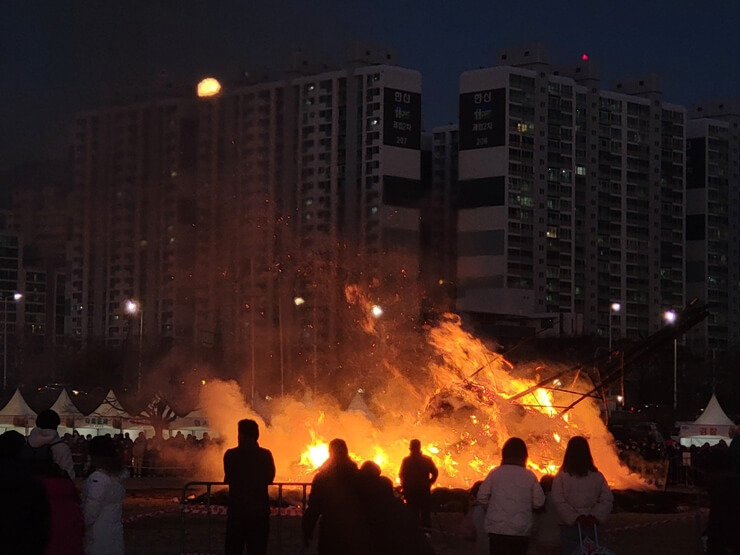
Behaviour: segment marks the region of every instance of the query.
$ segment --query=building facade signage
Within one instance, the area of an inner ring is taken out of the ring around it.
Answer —
[[[384,88],[384,106],[383,145],[419,150],[420,146],[421,128],[421,94],[390,88]]]
[[[496,147],[505,145],[506,115],[506,90],[502,88],[461,94],[459,108],[460,134],[460,150],[466,150]]]

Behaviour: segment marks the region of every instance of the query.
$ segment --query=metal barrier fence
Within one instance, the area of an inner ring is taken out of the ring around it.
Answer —
[[[213,553],[214,542],[213,535],[213,515],[226,515],[226,507],[222,505],[214,505],[212,502],[214,486],[226,486],[226,482],[192,481],[183,486],[180,502],[181,554],[189,553],[186,549],[187,535],[186,514],[205,514],[207,518],[206,528],[207,548],[207,553]],[[283,519],[289,516],[293,517],[302,515],[307,502],[308,491],[311,484],[303,482],[275,482],[269,486],[273,490],[277,488],[276,506],[271,508],[271,516],[276,516],[274,535],[271,528],[271,536],[278,545],[280,554],[283,543]],[[205,505],[188,503],[189,492],[196,487],[205,487]],[[287,488],[295,488],[300,490],[300,505],[287,505],[284,494]],[[303,546],[301,541],[300,553],[303,554]],[[219,552],[223,546],[219,544]]]

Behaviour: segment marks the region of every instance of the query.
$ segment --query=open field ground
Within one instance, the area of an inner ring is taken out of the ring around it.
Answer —
[[[167,555],[221,553],[226,518],[221,514],[183,513],[179,510],[179,498],[182,490],[176,487],[158,488],[129,488],[124,508],[126,543],[126,553],[130,555]],[[602,543],[614,551],[616,555],[626,554],[635,555],[697,555],[701,553],[699,540],[707,511],[690,505],[677,512],[666,513],[654,512],[630,512],[617,509],[601,533]],[[437,555],[453,555],[474,554],[474,545],[457,537],[456,531],[463,514],[450,512],[440,512],[433,515],[433,532],[431,540]],[[273,555],[314,555],[315,545],[306,550],[301,545],[300,518],[295,516],[273,517],[271,524],[271,537],[269,553]]]

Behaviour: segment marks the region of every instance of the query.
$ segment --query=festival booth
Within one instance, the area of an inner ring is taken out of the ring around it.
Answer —
[[[170,423],[169,430],[169,437],[174,437],[178,431],[183,433],[183,435],[193,434],[198,439],[202,439],[204,433],[208,433],[212,439],[216,434],[210,429],[207,416],[201,409],[196,409],[182,417],[177,417],[174,421]]]
[[[143,432],[146,438],[153,438],[155,435],[155,428],[144,421],[144,417],[131,417],[131,418],[124,420],[122,432],[124,434],[128,433],[130,438],[134,440],[138,437],[139,433]]]
[[[62,436],[67,433],[72,433],[77,427],[76,425],[78,420],[83,417],[82,412],[78,409],[69,396],[66,389],[62,389],[56,400],[49,409],[56,411],[60,418],[60,424],[57,430],[60,436]]]
[[[693,446],[701,446],[705,444],[715,445],[724,439],[729,445],[730,440],[730,429],[734,427],[735,423],[728,417],[720,405],[715,395],[713,394],[708,404],[701,415],[694,422],[686,423],[682,423],[680,427],[679,440],[681,445],[688,447]]]
[[[0,431],[4,432],[10,430],[14,430],[26,435],[35,425],[36,412],[29,406],[18,389],[16,389],[15,393],[0,411]]]
[[[77,422],[77,427],[79,432],[85,435],[89,434],[93,436],[109,434],[112,436],[116,434],[124,432],[125,422],[131,417],[123,408],[112,389],[111,389],[97,408],[86,416],[81,416]]]

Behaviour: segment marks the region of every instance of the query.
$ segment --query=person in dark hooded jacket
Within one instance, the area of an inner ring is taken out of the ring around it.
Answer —
[[[57,429],[61,422],[59,415],[52,408],[41,411],[36,417],[36,426],[31,431],[27,439],[28,449],[22,454],[22,458],[38,457],[31,452],[37,450],[42,450],[48,446],[53,463],[71,479],[75,480],[74,461],[69,446],[60,438]],[[55,469],[45,469],[37,468],[38,473],[47,474],[62,474]]]
[[[365,461],[361,466],[359,472],[359,489],[361,504],[369,530],[369,546],[372,553],[381,553],[385,555],[433,555],[434,553],[425,534],[419,529],[416,515],[394,493],[392,481],[387,476],[382,476],[380,467],[374,461]]]
[[[249,419],[243,419],[238,422],[238,446],[226,451],[223,459],[225,476],[224,480],[229,486],[229,495],[225,544],[225,555],[241,555],[246,545],[247,555],[263,555],[267,552],[270,510],[268,491],[268,485],[273,482],[276,470],[272,452],[258,445],[259,429],[257,422]]]
[[[83,549],[84,523],[79,492],[73,480],[75,476],[74,465],[70,449],[59,437],[57,428],[60,424],[60,417],[53,409],[47,409],[39,413],[36,420],[36,427],[32,429],[27,439],[21,458],[28,467],[44,484],[51,508],[51,536],[43,555],[82,555]],[[44,457],[48,455],[48,460],[44,463]]]
[[[430,457],[422,454],[420,439],[411,439],[409,446],[410,454],[402,460],[399,474],[404,500],[417,517],[421,526],[428,531],[431,527],[431,488],[438,476],[438,469]]]
[[[0,436],[0,535],[3,553],[15,553],[29,555],[43,555],[50,539],[51,527],[51,510],[49,500],[43,483],[24,468],[20,458],[25,441],[24,435],[10,429]]]
[[[372,551],[368,535],[369,529],[362,503],[359,470],[356,463],[350,459],[346,442],[342,439],[332,439],[329,445],[329,458],[319,470],[312,481],[310,494],[302,522],[305,546],[310,544],[317,521],[319,524],[318,555],[370,555]]]

